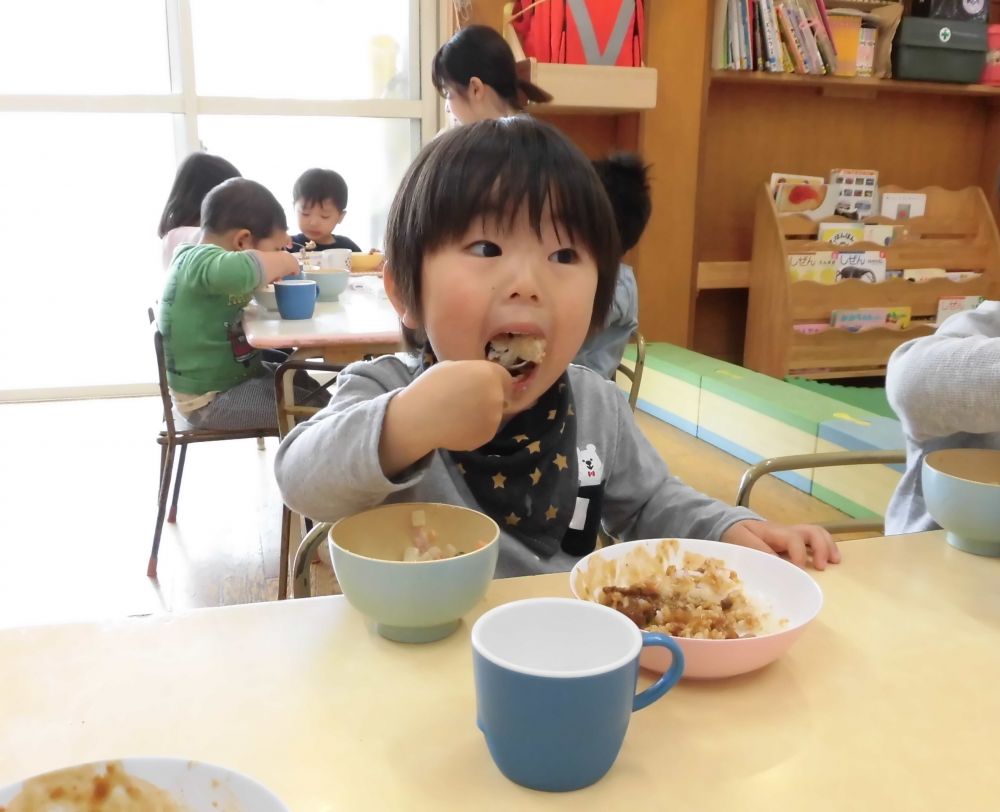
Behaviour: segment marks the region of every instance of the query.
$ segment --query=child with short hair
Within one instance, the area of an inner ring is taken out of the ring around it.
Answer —
[[[175,251],[179,244],[196,243],[201,224],[201,207],[205,197],[211,189],[226,180],[241,175],[234,165],[220,156],[202,152],[195,152],[188,155],[179,165],[159,222],[158,235],[161,239],[163,269],[168,270]]]
[[[621,249],[607,197],[589,160],[552,126],[526,116],[479,122],[444,133],[424,148],[406,173],[390,210],[386,239],[385,289],[409,334],[422,343],[422,352],[408,361],[392,355],[346,367],[330,405],[287,436],[275,460],[276,476],[287,505],[317,520],[331,521],[386,502],[430,501],[468,506],[489,514],[502,529],[497,576],[564,571],[594,548],[601,522],[621,540],[669,536],[715,539],[787,554],[801,565],[810,551],[817,569],[840,558],[828,533],[816,527],[783,528],[695,491],[669,475],[665,464],[638,429],[615,384],[588,369],[570,364],[591,327],[602,324],[613,295]]]
[[[922,491],[921,471],[924,457],[932,451],[950,448],[1000,448],[1000,301],[983,301],[974,311],[953,314],[941,324],[933,335],[911,340],[898,347],[889,358],[886,380],[886,396],[902,423],[907,449],[906,469],[892,497],[886,514],[885,527],[887,534],[919,532],[939,528],[927,511]]]
[[[342,235],[335,235],[334,230],[342,221],[346,213],[348,198],[347,184],[339,173],[326,169],[314,168],[306,171],[296,181],[293,188],[293,197],[300,233],[292,237],[291,252],[300,252],[310,241],[316,246],[309,249],[319,251],[336,248],[349,249],[353,252],[361,252],[361,248],[352,240]]]
[[[592,162],[611,204],[623,254],[632,249],[638,242],[650,217],[652,207],[648,179],[648,168],[639,156],[631,153],[620,153]],[[638,328],[638,289],[633,269],[625,263],[620,263],[613,302],[602,329],[593,332],[583,345],[574,362],[590,368],[607,378],[613,378],[632,335]]]
[[[177,409],[195,428],[214,429],[277,428],[274,376],[277,365],[260,360],[259,353],[248,344],[242,326],[243,310],[256,288],[299,271],[297,260],[283,249],[288,245],[287,223],[283,209],[273,195],[258,182],[234,177],[210,190],[201,208],[201,238],[197,245],[182,245],[175,254],[161,300],[158,325],[163,337],[168,383]],[[297,401],[308,393],[297,388]]]

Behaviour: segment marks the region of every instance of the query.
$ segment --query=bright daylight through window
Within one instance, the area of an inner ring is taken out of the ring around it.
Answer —
[[[224,156],[246,176],[266,184],[286,208],[290,229],[295,225],[291,194],[294,178],[312,165],[338,170],[349,184],[349,204],[341,230],[365,249],[380,247],[389,201],[408,163],[436,128],[437,101],[427,80],[420,40],[436,27],[436,0],[282,0],[49,0],[45,2],[0,2],[0,187],[0,262],[5,284],[5,317],[0,320],[0,401],[52,394],[147,392],[156,372],[145,310],[162,289],[163,275],[156,227],[178,160],[197,147]]]

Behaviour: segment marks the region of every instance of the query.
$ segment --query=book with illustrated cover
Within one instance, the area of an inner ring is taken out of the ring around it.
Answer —
[[[806,253],[788,254],[788,268],[791,281],[810,281],[825,284],[834,284],[836,280],[836,265],[833,251],[819,251]]]
[[[926,208],[926,193],[887,193],[882,196],[880,212],[882,216],[893,219],[902,220],[923,216]]]
[[[821,223],[818,228],[818,241],[827,242],[836,246],[848,246],[865,239],[865,226],[860,223]]]
[[[910,325],[911,308],[907,306],[881,308],[866,308],[834,310],[831,315],[831,326],[836,329],[844,329],[854,333],[877,328],[904,329]]]
[[[822,207],[830,191],[830,187],[825,184],[801,183],[783,183],[778,185],[775,194],[775,206],[777,211],[782,214],[816,211]]]
[[[863,241],[875,243],[884,246],[889,246],[894,242],[907,236],[908,232],[907,227],[900,225],[886,225],[876,224],[874,225],[865,225],[864,230]]]
[[[878,172],[874,170],[842,169],[833,169],[830,175],[830,184],[837,188],[838,200],[835,213],[858,220],[875,214],[878,197]]]
[[[777,191],[779,186],[786,183],[796,185],[810,185],[821,186],[826,184],[826,180],[822,177],[790,173],[773,172],[770,177],[769,185],[772,196],[777,197]]]
[[[939,299],[936,319],[936,323],[939,327],[948,317],[957,313],[976,309],[983,300],[983,296],[957,296],[953,297],[946,297]]]
[[[845,252],[833,252],[833,258],[835,266],[835,281],[858,280],[870,283],[882,282],[886,280],[886,260],[884,252],[876,251],[849,251]]]

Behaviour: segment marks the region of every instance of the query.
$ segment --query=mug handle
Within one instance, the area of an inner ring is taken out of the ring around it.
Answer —
[[[669,649],[672,655],[672,662],[670,667],[656,682],[634,697],[633,704],[633,711],[640,710],[660,698],[678,682],[684,670],[684,655],[677,642],[667,635],[656,633],[642,632],[642,647],[657,645]]]

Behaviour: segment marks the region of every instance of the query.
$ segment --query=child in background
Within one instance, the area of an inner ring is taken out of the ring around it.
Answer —
[[[608,199],[590,162],[554,127],[526,116],[480,122],[448,131],[425,147],[407,172],[391,206],[386,235],[385,288],[407,331],[423,348],[408,361],[395,355],[353,364],[341,373],[331,405],[289,433],[276,456],[276,475],[287,505],[317,520],[331,521],[386,502],[429,501],[468,506],[489,514],[502,529],[498,577],[569,570],[579,557],[594,549],[601,521],[619,539],[671,536],[718,539],[771,552],[780,550],[802,565],[810,551],[817,569],[840,559],[834,543],[820,527],[779,527],[697,492],[670,476],[664,463],[638,429],[616,385],[587,368],[570,365],[591,326],[603,324],[612,299],[620,252]]]
[[[201,207],[205,197],[211,189],[229,178],[241,177],[240,172],[230,163],[219,156],[196,151],[187,156],[179,166],[159,223],[158,233],[162,244],[162,259],[164,270],[168,270],[177,246],[183,243],[196,243],[201,223]]]
[[[637,155],[622,153],[592,163],[608,196],[617,226],[623,253],[632,249],[640,239],[651,214],[651,203],[648,180],[648,169]],[[638,292],[634,272],[628,264],[620,263],[613,302],[602,329],[588,338],[574,362],[593,369],[605,378],[612,380],[632,334],[638,327]]]
[[[355,252],[361,252],[360,247],[349,238],[332,233],[345,217],[348,198],[347,184],[339,173],[329,170],[314,168],[303,173],[294,184],[293,197],[300,233],[292,237],[291,251],[300,252],[309,241],[316,244],[314,250],[319,251],[336,248],[345,248]]]
[[[885,521],[886,534],[919,532],[938,528],[926,509],[922,492],[921,471],[924,456],[934,450],[967,447],[1000,450],[1000,301],[984,301],[976,310],[955,314],[944,321],[933,335],[912,340],[898,347],[889,360],[886,379],[886,395],[902,424],[906,439],[907,453],[906,469],[890,502]]]
[[[163,337],[168,381],[177,410],[197,429],[248,429],[277,427],[274,376],[276,365],[264,362],[247,342],[242,325],[243,308],[248,304],[255,288],[299,271],[297,260],[283,249],[289,244],[284,209],[266,188],[252,180],[233,178],[213,188],[205,198],[201,212],[202,233],[198,245],[182,245],[175,254],[160,304],[159,327]],[[296,389],[297,400],[308,393]]]

